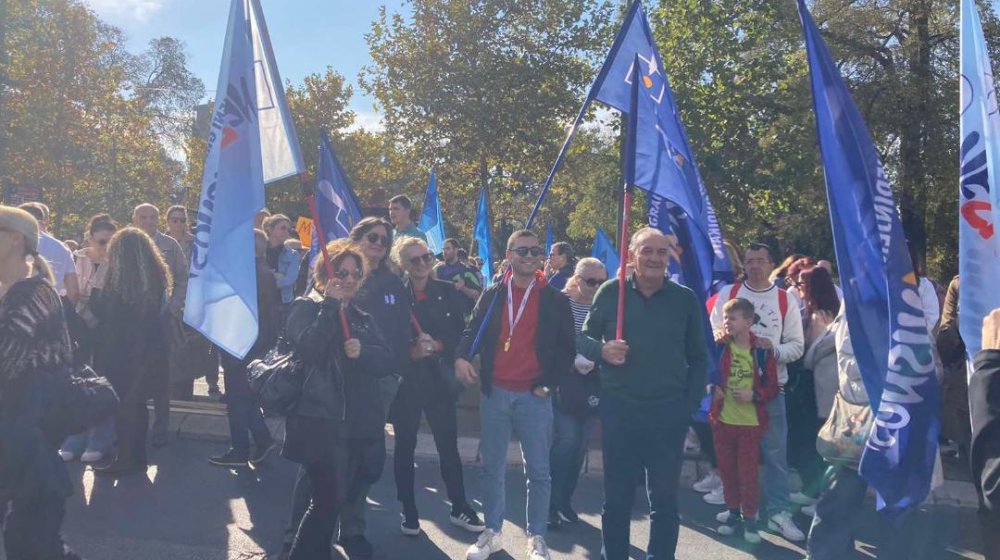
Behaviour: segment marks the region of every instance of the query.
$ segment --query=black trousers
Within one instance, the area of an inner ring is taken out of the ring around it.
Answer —
[[[454,512],[464,510],[467,505],[461,461],[457,447],[457,423],[455,402],[447,388],[421,376],[406,379],[401,385],[393,403],[390,417],[395,433],[394,472],[398,498],[406,511],[416,513],[414,455],[422,415],[426,417],[432,433],[439,458],[441,474]]]
[[[336,528],[339,509],[344,502],[346,485],[343,465],[317,463],[304,467],[310,482],[310,502],[302,518],[289,555],[289,560],[326,560],[331,558],[331,543]]]

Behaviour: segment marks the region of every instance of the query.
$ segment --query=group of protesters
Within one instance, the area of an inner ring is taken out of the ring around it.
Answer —
[[[571,501],[598,422],[603,456],[602,558],[627,559],[635,487],[644,476],[651,514],[647,558],[674,558],[680,527],[678,497],[684,452],[698,448],[712,466],[694,485],[708,503],[724,507],[717,516],[718,534],[756,544],[763,529],[806,545],[809,560],[844,559],[854,547],[854,525],[868,489],[855,464],[829,464],[816,452],[816,435],[838,400],[869,406],[830,262],[795,254],[778,266],[768,245],[729,248],[737,279],[706,302],[669,277],[677,240],[651,227],[631,236],[625,285],[596,258],[577,258],[571,243],[556,242],[548,252],[532,230],[515,231],[507,240],[502,273],[486,280],[455,239],[446,239],[438,256],[411,220],[412,203],[403,195],[389,201],[389,220],[371,216],[357,221],[347,238],[328,243],[327,260],[301,247],[288,216],[260,211],[254,229],[259,335],[251,351],[241,359],[217,348],[182,321],[193,238],[185,207],[168,208],[162,232],[160,211],[150,203],[136,206],[130,226],[121,226],[105,213],[91,218],[75,253],[48,232],[49,208],[38,202],[0,209],[0,512],[8,509],[3,538],[9,559],[77,558],[58,537],[66,498],[72,489],[61,461],[80,460],[108,477],[145,471],[149,448],[168,445],[169,399],[191,398],[195,378],[205,377],[210,396],[226,401],[231,447],[208,461],[231,469],[262,463],[277,446],[248,382],[248,365],[284,340],[308,373],[299,402],[287,419],[281,455],[299,466],[281,558],[328,559],[336,541],[352,559],[372,557],[375,548],[366,536],[367,496],[386,464],[385,423],[393,424],[393,470],[404,536],[422,533],[415,491],[414,457],[422,417],[431,428],[450,509],[449,522],[479,536],[467,551],[468,560],[483,560],[504,549],[506,452],[513,436],[519,439],[527,482],[527,560],[547,560],[546,531],[580,523]],[[978,411],[987,436],[973,438],[963,346],[957,328],[957,276],[946,291],[921,275],[919,289],[929,330],[936,335],[944,397],[944,447],[968,458],[983,476],[997,472],[995,418]],[[112,383],[120,401],[116,413],[86,432],[56,442],[42,427],[47,392],[40,371],[87,364]],[[458,449],[457,399],[465,387],[479,385],[482,514],[470,504]],[[909,558],[899,522],[880,530],[879,558]],[[705,315],[721,351],[717,377],[710,378]],[[984,512],[998,499],[983,491]],[[149,445],[148,400],[154,412]],[[623,318],[619,318],[619,291],[624,289]]]

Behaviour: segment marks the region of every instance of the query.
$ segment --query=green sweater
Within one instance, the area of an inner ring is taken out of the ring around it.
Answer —
[[[704,310],[691,290],[666,279],[664,286],[647,299],[636,288],[633,275],[626,282],[624,338],[629,346],[626,362],[621,366],[608,365],[600,356],[603,342],[615,339],[619,283],[618,279],[605,283],[598,291],[578,341],[578,350],[590,360],[601,363],[601,391],[638,403],[648,403],[668,401],[685,401],[692,413],[696,411],[705,391],[708,356],[703,328]]]

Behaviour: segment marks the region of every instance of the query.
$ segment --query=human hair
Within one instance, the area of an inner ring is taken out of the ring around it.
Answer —
[[[460,246],[458,240],[453,238],[448,238],[444,240],[443,245],[446,245],[450,244],[454,247],[459,248]]]
[[[571,244],[562,240],[561,242],[557,242],[552,245],[551,250],[556,253],[567,258],[567,265],[575,265],[575,252]]]
[[[51,285],[55,284],[54,275],[47,261],[38,254],[38,243],[40,227],[37,220],[32,213],[24,209],[0,205],[0,229],[21,234],[23,241],[25,258],[30,257],[32,262],[33,269],[37,271],[37,275],[45,280]]]
[[[170,216],[176,212],[182,212],[187,218],[187,208],[182,205],[173,205],[167,209],[166,217],[169,222]]]
[[[88,222],[87,229],[88,236],[91,236],[102,231],[106,231],[113,234],[118,230],[119,226],[106,212],[92,216]]]
[[[592,257],[584,257],[577,261],[574,270],[574,274],[566,281],[566,291],[572,290],[578,287],[579,281],[587,270],[599,270],[604,273],[606,279],[608,276],[608,272],[605,266],[599,259]]]
[[[734,298],[729,300],[724,304],[722,309],[724,314],[733,313],[741,313],[743,317],[753,322],[756,313],[754,304],[746,298]]]
[[[456,258],[461,261],[467,259],[469,255],[468,256],[468,251],[464,248],[459,248],[457,249],[456,254]]]
[[[744,261],[746,258],[746,254],[752,251],[755,252],[761,251],[765,251],[767,257],[770,263],[774,263],[774,254],[770,246],[764,243],[756,242],[751,242],[747,247],[744,253]],[[793,258],[793,261],[789,261],[789,264],[795,260]]]
[[[531,231],[526,229],[522,229],[513,232],[508,238],[506,247],[508,251],[512,250],[514,244],[517,239],[529,237],[533,238],[538,239],[538,235]]]
[[[628,249],[630,253],[637,249],[640,243],[645,237],[654,236],[666,237],[659,229],[650,226],[646,226],[639,229],[631,236]]]
[[[108,249],[108,274],[103,291],[122,303],[151,309],[160,307],[170,294],[172,282],[171,273],[159,251],[149,236],[142,230],[132,226],[119,229],[111,239]]]
[[[266,257],[266,253],[268,246],[268,239],[266,233],[260,229],[254,229],[254,240],[255,258],[262,258]]]
[[[361,249],[353,242],[348,239],[338,239],[327,243],[326,251],[333,269],[335,272],[346,259],[354,259],[359,269],[363,275],[361,280],[362,284],[370,272],[367,260],[363,257]],[[328,280],[327,269],[321,254],[316,260],[313,271],[315,280],[314,284],[319,292],[323,291]]]
[[[408,196],[404,195],[396,195],[390,199],[389,204],[399,204],[403,208],[409,212],[412,208],[412,201]]]
[[[360,242],[373,228],[381,226],[386,230],[387,235],[391,238],[393,230],[392,224],[384,218],[380,217],[367,217],[357,222],[351,231],[348,237],[355,242]]]
[[[812,259],[808,257],[803,257],[795,261],[789,266],[787,268],[785,272],[786,280],[790,280],[792,283],[796,283],[800,274],[806,270],[814,266]]]
[[[159,208],[150,203],[143,203],[136,206],[133,211],[133,219],[140,210],[147,209],[152,209],[159,217],[160,213]]]
[[[32,215],[39,224],[49,221],[50,211],[46,204],[39,202],[27,202],[18,206],[18,208],[27,212]]]
[[[425,241],[418,238],[407,236],[402,236],[393,246],[391,252],[391,257],[393,261],[402,266],[403,264],[403,260],[402,256],[405,251],[411,247],[416,246],[422,246],[429,251],[429,247]]]
[[[839,312],[841,305],[836,289],[831,276],[825,268],[817,266],[805,270],[801,273],[802,291],[806,307],[809,312],[823,311],[828,313],[832,316],[836,316]]]
[[[273,214],[264,219],[262,226],[266,232],[270,235],[273,228],[278,224],[282,222],[286,222],[291,226],[291,221],[289,217],[283,214],[277,213],[279,214]]]

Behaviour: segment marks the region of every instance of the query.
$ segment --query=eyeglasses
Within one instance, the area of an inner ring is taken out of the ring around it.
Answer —
[[[514,253],[523,258],[528,256],[529,254],[533,257],[538,257],[544,254],[544,250],[542,247],[537,246],[533,247],[520,247],[513,249],[509,250]]]
[[[434,257],[431,253],[425,253],[424,255],[411,257],[408,262],[413,266],[417,266],[421,264],[421,262],[426,265],[432,264]]]
[[[356,269],[352,271],[349,271],[345,269],[340,269],[334,272],[334,277],[341,280],[347,279],[349,276],[354,278],[356,280],[360,280],[363,276],[363,271]]]
[[[108,244],[110,240],[108,239],[99,239],[101,240],[97,240],[97,244],[103,246]]]
[[[389,239],[387,236],[381,235],[373,232],[366,235],[367,241],[372,244],[379,244],[385,247],[389,247]]]
[[[179,218],[171,218],[169,221],[172,223],[186,223],[188,219],[181,217]]]
[[[580,278],[587,286],[592,287],[597,287],[604,283],[606,279],[592,278]]]

